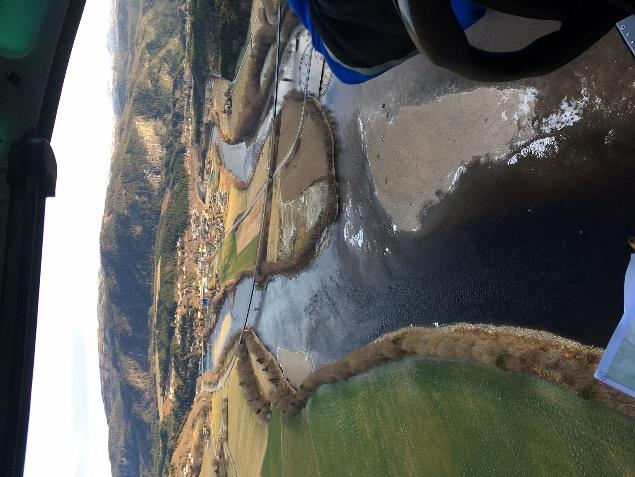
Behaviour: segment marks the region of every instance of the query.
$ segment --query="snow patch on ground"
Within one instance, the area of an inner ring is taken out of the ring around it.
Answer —
[[[523,128],[530,125],[531,119],[533,119],[535,102],[539,91],[532,87],[528,87],[524,89],[507,89],[502,91],[501,100],[497,103],[504,108],[500,114],[500,121],[505,122],[510,121],[510,114],[512,120],[518,123],[519,128]]]
[[[510,103],[515,104],[511,112],[504,108],[500,114],[501,121],[506,122],[511,119],[519,126],[516,136],[511,142],[509,147],[526,145],[520,153],[515,154],[507,160],[507,164],[512,165],[517,163],[519,156],[522,157],[531,153],[543,157],[552,150],[557,150],[557,146],[552,138],[541,139],[528,143],[535,138],[536,132],[531,124],[534,117],[534,111],[538,90],[532,86],[519,90],[505,90],[499,104],[509,109]],[[467,171],[468,163],[462,163],[452,175],[448,191],[452,192],[456,187],[462,175]],[[496,161],[508,158],[509,149],[499,151],[482,160],[492,159]],[[513,102],[509,98],[513,98]]]
[[[355,228],[353,224],[350,219],[353,211],[352,201],[349,197],[344,209],[344,214],[347,220],[344,226],[343,231],[344,239],[347,243],[360,251],[363,249],[364,239],[364,232],[361,225],[355,233]]]
[[[361,227],[358,232],[354,235],[351,237],[351,241],[353,244],[357,246],[357,248],[361,250],[363,243],[364,237],[363,230]]]
[[[550,115],[542,121],[541,132],[549,134],[554,131],[559,131],[576,123],[582,119],[582,115],[584,108],[588,105],[590,100],[587,89],[583,86],[581,98],[575,99],[565,97],[562,101],[558,110]]]
[[[449,190],[452,191],[456,186],[457,185],[460,178],[465,172],[467,169],[467,165],[463,162],[457,169],[452,176],[452,179],[451,184]]]
[[[362,119],[361,115],[357,117],[359,130],[360,131],[360,135],[362,146],[364,153],[367,154],[368,149],[367,136],[367,132]]]
[[[519,104],[517,109],[513,115],[513,119],[517,121],[522,118],[532,115],[538,91],[534,87],[529,87],[519,93]]]
[[[582,120],[585,109],[594,106],[596,110],[602,107],[601,100],[596,97],[592,99],[583,79],[579,98],[564,97],[557,110],[543,118],[538,129],[532,127],[528,138],[524,141],[519,141],[513,144],[513,147],[521,147],[520,151],[512,155],[506,161],[508,165],[516,165],[519,159],[530,155],[542,159],[546,158],[558,152],[557,132],[572,126]],[[537,91],[533,88],[527,88],[520,106],[514,116],[515,120],[519,113],[526,114],[526,108],[533,107]],[[535,139],[538,134],[542,135],[551,134],[548,136]],[[610,133],[605,139],[605,143],[610,141]],[[503,155],[496,159],[501,159],[509,156]]]
[[[519,158],[522,158],[531,155],[540,159],[545,159],[548,155],[556,153],[558,150],[558,145],[556,139],[553,137],[545,137],[533,141],[521,149],[520,151],[509,158],[507,162],[508,165],[513,165],[517,163]]]
[[[357,249],[361,251],[363,247],[364,241],[364,232],[361,226],[355,234],[354,228],[351,222],[347,222],[344,227],[344,238],[347,243]]]
[[[549,154],[554,153],[558,151],[558,146],[556,141],[554,137],[544,137],[536,140],[532,142],[527,146],[521,149],[520,153],[522,156],[531,154],[539,158],[545,158]]]

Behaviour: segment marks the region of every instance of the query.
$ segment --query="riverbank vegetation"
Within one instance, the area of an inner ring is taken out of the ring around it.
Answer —
[[[187,53],[191,67],[192,79],[192,105],[195,124],[195,142],[200,140],[200,128],[203,118],[205,91],[208,80],[213,76],[221,76],[233,81],[236,68],[240,58],[241,48],[247,41],[249,23],[244,20],[249,17],[251,5],[249,0],[188,0],[187,5],[189,16],[189,28],[190,32]]]
[[[590,398],[629,416],[635,417],[635,405],[629,397],[593,379],[593,373],[601,356],[601,349],[580,344],[549,333],[510,327],[497,327],[486,325],[457,324],[439,328],[408,327],[386,335],[356,350],[333,362],[325,364],[306,378],[289,402],[281,401],[277,403],[287,414],[297,414],[304,406],[311,395],[322,385],[344,381],[383,364],[410,357],[454,359],[512,372],[531,375],[574,392],[580,392]],[[280,380],[284,379],[281,373]]]
[[[215,36],[215,30],[212,26],[218,23],[213,2],[205,0],[189,0],[187,4],[189,26],[189,33],[187,51],[187,56],[191,71],[192,91],[191,103],[194,126],[194,138],[197,143],[200,137],[200,128],[204,107],[204,92],[206,83],[214,68],[220,55],[218,42]]]
[[[176,309],[175,292],[177,273],[176,244],[188,225],[188,195],[189,179],[184,164],[184,147],[180,144],[171,150],[170,159],[171,168],[170,181],[171,185],[165,193],[166,208],[161,215],[157,229],[157,235],[155,243],[155,262],[161,261],[161,270],[155,315],[155,336],[159,368],[158,372],[160,389],[165,390],[170,363],[171,344],[174,332],[172,324]]]
[[[245,348],[261,366],[252,377],[242,376],[244,382],[258,383],[257,373],[264,372],[267,380],[274,385],[276,398],[270,400],[285,415],[296,415],[303,409],[311,395],[324,385],[344,381],[382,365],[408,358],[433,358],[458,360],[515,373],[531,375],[579,394],[583,398],[597,401],[626,415],[635,417],[635,404],[625,395],[595,380],[592,375],[601,356],[602,350],[559,337],[546,332],[503,326],[458,324],[439,328],[409,327],[387,334],[376,340],[349,353],[337,360],[325,364],[307,376],[299,387],[295,388],[289,383],[276,359],[259,340],[252,328],[248,327],[241,338]],[[263,396],[270,391],[262,391]],[[243,371],[251,369],[244,366]]]
[[[262,118],[262,111],[268,106],[269,96],[275,75],[276,30],[277,24],[276,8],[278,2],[269,0],[251,0],[251,10],[247,35],[249,43],[245,45],[244,56],[240,56],[240,71],[214,80],[209,98],[210,103],[204,119],[220,129],[220,135],[228,144],[236,144],[253,136]],[[281,52],[285,48],[298,21],[291,9],[286,9],[281,20],[280,45]],[[231,102],[231,107],[227,110],[228,98]]]

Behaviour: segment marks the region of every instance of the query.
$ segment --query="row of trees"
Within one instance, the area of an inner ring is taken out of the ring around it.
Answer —
[[[215,73],[231,80],[234,76],[242,46],[246,40],[249,24],[250,4],[248,0],[189,0],[188,7],[190,18],[190,40],[187,53],[192,67],[194,100],[192,105],[195,119],[195,141],[200,139],[200,127],[204,106],[204,92],[207,81],[211,74]]]
[[[188,196],[189,178],[184,165],[184,147],[180,144],[171,148],[166,162],[172,173],[169,180],[172,184],[169,188],[169,199],[165,209],[159,220],[155,244],[155,262],[161,261],[161,267],[156,310],[155,336],[159,365],[160,384],[161,390],[165,388],[169,372],[171,357],[171,345],[174,332],[173,323],[176,310],[175,289],[178,273],[177,267],[176,246],[178,240],[185,230],[188,224]]]

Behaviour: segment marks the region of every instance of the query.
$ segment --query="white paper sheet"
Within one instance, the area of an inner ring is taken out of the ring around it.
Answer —
[[[625,276],[624,291],[624,313],[609,343],[594,375],[599,380],[635,398],[635,255],[633,253]]]

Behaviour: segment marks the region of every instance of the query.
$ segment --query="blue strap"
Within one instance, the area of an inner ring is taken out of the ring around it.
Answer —
[[[486,9],[480,5],[474,3],[468,0],[451,0],[451,5],[454,11],[454,13],[462,29],[465,30],[474,24],[484,16]]]
[[[307,2],[307,0],[288,0],[290,6],[311,35],[314,50],[323,55],[329,67],[334,75],[343,82],[347,84],[359,84],[378,76],[387,70],[378,73],[373,75],[367,75],[349,68],[335,61],[328,53],[320,37],[313,24]],[[463,29],[466,29],[478,21],[485,13],[485,8],[468,0],[451,0],[451,4],[459,23]]]

